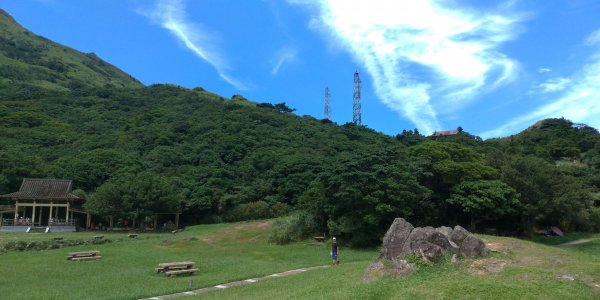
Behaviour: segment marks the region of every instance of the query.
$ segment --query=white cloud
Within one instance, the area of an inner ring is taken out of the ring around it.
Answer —
[[[537,87],[537,89],[544,93],[556,92],[564,90],[571,82],[572,81],[568,78],[560,77],[556,78],[552,78],[543,83],[539,84]]]
[[[498,128],[482,133],[481,136],[485,138],[505,136],[522,129],[541,119],[555,117],[563,117],[572,121],[585,124],[600,129],[600,88],[600,55],[592,55],[592,61],[573,76],[572,79],[566,79],[573,82],[561,92],[559,96],[548,103],[534,110],[512,120],[506,124]]]
[[[239,90],[246,90],[247,88],[244,83],[228,74],[230,68],[224,58],[220,55],[220,51],[214,47],[214,43],[215,37],[200,25],[192,23],[187,19],[187,15],[181,0],[162,0],[157,2],[153,10],[149,12],[141,12],[141,14],[146,16],[157,22],[164,28],[170,31],[176,37],[190,50],[199,57],[214,67],[221,78]]]
[[[552,69],[548,68],[539,68],[538,71],[540,73],[547,73],[552,72]]]
[[[589,35],[587,37],[584,42],[584,44],[588,46],[592,46],[598,44],[600,44],[600,28],[594,31]]]
[[[297,49],[288,45],[285,46],[279,49],[275,57],[272,61],[273,66],[271,70],[271,75],[276,75],[279,71],[283,64],[287,62],[292,62],[296,60],[297,54]]]
[[[492,89],[513,79],[517,69],[517,63],[499,51],[499,46],[514,37],[517,17],[477,11],[473,9],[461,7],[450,1],[395,1],[377,0],[365,1],[321,0],[317,2],[298,0],[288,2],[318,9],[318,15],[311,21],[312,27],[323,28],[350,51],[358,62],[362,63],[373,79],[374,88],[379,99],[389,107],[410,119],[422,132],[430,133],[441,128],[437,114],[450,114],[472,101],[474,95],[486,89]]]

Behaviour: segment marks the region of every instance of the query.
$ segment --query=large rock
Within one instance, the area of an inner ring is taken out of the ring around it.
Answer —
[[[449,252],[456,254],[462,254],[467,257],[477,256],[486,254],[485,243],[467,230],[460,226],[455,226],[454,229],[444,226],[437,228],[429,227],[420,227],[414,228],[413,225],[402,218],[396,218],[385,235],[383,241],[383,246],[379,258],[394,259],[411,255],[421,255],[423,259],[430,260]]]
[[[398,257],[401,253],[405,242],[413,230],[414,226],[402,218],[396,218],[386,233],[383,240],[383,246],[379,257],[381,258],[392,259]]]
[[[472,257],[484,255],[488,252],[483,241],[462,227],[457,225],[452,232],[450,236],[450,241],[457,245],[460,251],[464,256],[468,257]]]
[[[435,229],[436,231],[442,233],[448,239],[449,239],[451,234],[452,234],[453,229],[450,227],[444,226],[442,226]]]
[[[424,227],[422,228],[418,227],[413,230],[404,244],[401,254],[401,256],[405,256],[414,254],[418,254],[422,256],[426,259],[432,259],[442,255],[447,251],[451,249],[450,243],[449,243],[447,238],[441,233],[437,231],[432,227]]]

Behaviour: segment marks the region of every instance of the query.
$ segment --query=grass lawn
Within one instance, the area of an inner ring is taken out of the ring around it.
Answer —
[[[269,222],[257,222],[195,226],[177,234],[141,234],[139,240],[126,240],[126,234],[104,234],[109,238],[124,241],[98,245],[79,246],[45,251],[8,251],[0,256],[0,294],[2,299],[135,299],[189,290],[190,279],[193,289],[310,266],[329,264],[328,245],[314,245],[309,241],[283,246],[267,244]],[[600,299],[600,240],[594,240],[589,243],[562,248],[505,237],[483,236],[491,248],[497,250],[484,259],[465,260],[458,268],[446,262],[422,268],[411,276],[400,278],[389,278],[368,282],[361,280],[366,268],[377,256],[377,249],[358,250],[341,247],[340,255],[342,262],[339,266],[308,271],[300,274],[212,292],[195,296],[204,299],[323,299],[457,298],[568,299]],[[189,277],[169,278],[154,273],[154,268],[159,262],[194,260],[201,272]],[[96,261],[72,262],[65,259],[67,252],[99,249],[103,258]],[[17,239],[50,239],[51,235],[0,234],[0,243]],[[99,233],[62,233],[65,239],[88,239]],[[503,266],[494,269],[494,263]]]

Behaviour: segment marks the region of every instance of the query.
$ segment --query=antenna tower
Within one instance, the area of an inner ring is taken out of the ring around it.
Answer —
[[[358,124],[356,125],[361,125],[361,80],[360,80],[358,71],[355,71],[354,76],[354,81],[353,102],[353,123]]]
[[[329,120],[330,118],[330,96],[329,87],[326,87],[325,90],[325,101],[324,114],[324,118]]]

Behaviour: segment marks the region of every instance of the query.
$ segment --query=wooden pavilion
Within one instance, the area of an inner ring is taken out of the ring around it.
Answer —
[[[89,227],[91,218],[90,214],[85,212],[82,206],[84,200],[76,195],[72,194],[72,180],[56,179],[34,179],[24,178],[19,191],[4,195],[0,195],[0,198],[7,199],[10,203],[8,206],[0,207],[0,231],[28,232],[37,229],[42,229],[47,232],[50,231],[76,231],[77,226],[84,226]],[[78,223],[77,215],[86,215],[86,225]]]

